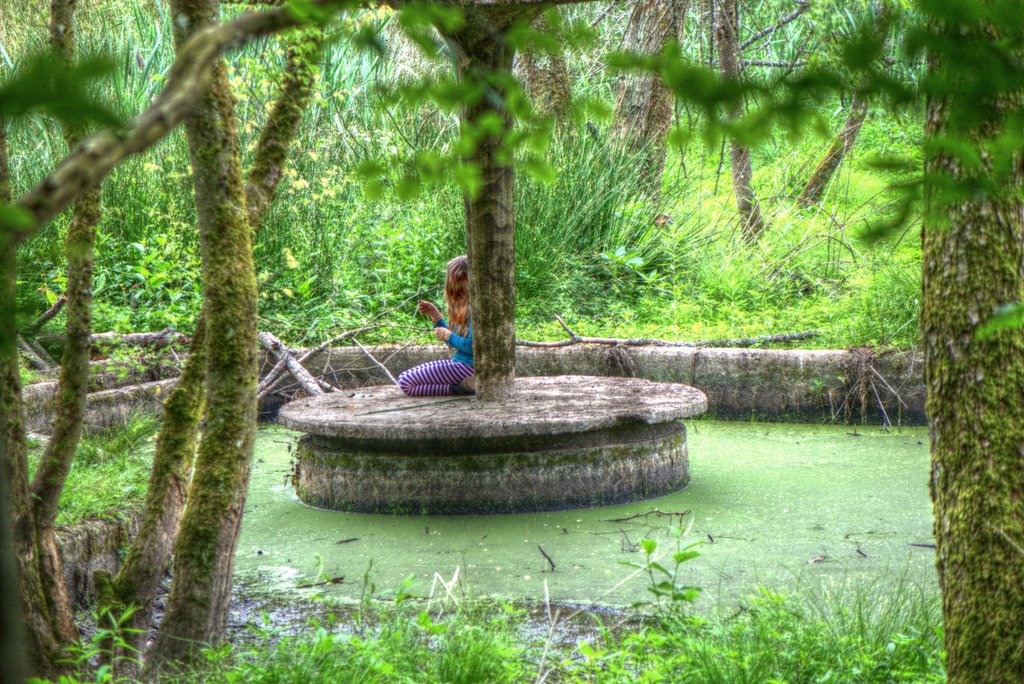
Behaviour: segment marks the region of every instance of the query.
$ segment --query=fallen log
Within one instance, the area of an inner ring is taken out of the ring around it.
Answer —
[[[110,348],[124,346],[154,349],[160,349],[178,345],[187,345],[190,340],[187,336],[175,330],[169,328],[158,332],[132,333],[123,334],[114,332],[96,333],[90,336],[91,343],[94,349]],[[39,343],[48,348],[59,351],[64,345],[65,335],[60,333],[38,335],[36,339]]]
[[[300,365],[339,342],[361,333],[382,327],[386,324],[380,323],[369,325],[346,331],[325,341],[316,347],[310,349],[295,359]],[[258,390],[258,399],[262,400],[270,393],[275,390],[284,376],[287,369],[286,358],[280,358],[273,368],[268,373],[260,384]]]
[[[283,363],[289,372],[306,392],[309,396],[316,396],[335,391],[334,387],[312,376],[299,362],[288,348],[272,333],[260,332],[258,336],[262,346],[276,358],[279,363]]]
[[[46,363],[35,350],[24,338],[18,335],[17,342],[20,351],[30,366],[36,370],[44,371],[49,369],[50,365]]]

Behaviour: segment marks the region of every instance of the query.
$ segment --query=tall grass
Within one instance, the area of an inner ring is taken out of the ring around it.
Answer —
[[[144,499],[152,462],[152,440],[160,426],[155,417],[143,414],[129,417],[124,426],[86,434],[81,441],[62,493],[57,521],[58,525],[70,525],[90,517],[141,504]],[[35,469],[42,450],[39,446],[31,452],[29,461],[30,469]]]
[[[571,127],[552,141],[548,159],[557,177],[550,185],[520,172],[516,189],[518,318],[523,337],[560,335],[551,314],[565,312],[583,332],[623,336],[638,334],[678,338],[731,337],[814,328],[826,331],[816,345],[916,344],[916,281],[913,273],[920,248],[914,234],[878,253],[857,242],[859,226],[886,211],[886,176],[862,163],[873,152],[912,149],[921,128],[875,118],[866,124],[858,147],[837,176],[821,208],[797,206],[793,199],[828,140],[810,137],[798,144],[781,137],[754,150],[755,186],[772,225],[763,244],[752,249],[739,243],[728,165],[718,150],[691,144],[683,154],[671,151],[660,205],[656,208],[639,191],[637,163],[608,144],[607,122]],[[382,60],[356,49],[341,30],[327,45],[316,91],[276,200],[256,241],[264,323],[295,344],[321,338],[440,284],[444,261],[465,249],[462,199],[455,185],[435,187],[417,199],[402,202],[389,192],[380,200],[368,200],[354,170],[362,160],[448,148],[458,131],[454,115],[433,108],[403,109],[387,104],[375,87],[439,68],[422,60],[390,30],[382,32],[395,58]],[[193,326],[201,299],[199,259],[187,148],[180,130],[143,156],[126,161],[105,181],[96,271],[97,327],[118,330]],[[174,54],[166,3],[155,0],[116,0],[109,8],[84,10],[80,41],[91,50],[116,57],[117,70],[103,92],[125,117],[140,110],[160,88]],[[231,55],[230,72],[238,102],[241,142],[247,160],[277,88],[284,50],[270,39]],[[34,317],[63,287],[63,216],[44,229],[19,251],[19,300],[24,318]],[[21,121],[11,132],[15,186],[21,192],[36,182],[65,154],[60,131],[48,120]],[[598,25],[598,48],[571,56],[576,94],[609,100],[613,81],[600,62],[603,49],[616,46],[627,12],[620,7]],[[806,29],[796,21],[758,50],[757,58],[783,58]],[[42,44],[42,33],[27,23],[0,36],[7,52]],[[821,113],[838,127],[846,113],[839,102]],[[683,108],[677,118],[683,126],[700,122]],[[695,28],[688,49],[703,60]],[[362,13],[351,21],[381,21],[379,13]],[[599,9],[572,10],[592,22]],[[669,223],[652,222],[660,211],[671,217]],[[759,10],[766,22],[773,11],[769,3]]]

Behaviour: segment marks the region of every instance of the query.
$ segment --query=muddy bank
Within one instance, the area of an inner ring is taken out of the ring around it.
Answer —
[[[58,528],[57,533],[59,550],[62,562],[65,586],[73,603],[80,604],[94,596],[93,574],[96,570],[103,569],[115,574],[120,566],[120,550],[137,534],[140,521],[139,511],[123,510],[115,511],[68,526]]]
[[[581,346],[550,349],[520,348],[517,354],[517,372],[522,376],[574,374],[619,376],[632,375],[650,380],[687,383],[703,391],[708,396],[709,414],[719,418],[749,420],[809,422],[828,421],[881,424],[887,419],[894,424],[926,424],[923,367],[918,353],[894,351],[879,353],[862,347],[849,350],[800,350],[586,347]],[[352,388],[389,382],[380,369],[357,348],[332,348],[306,363],[313,374],[325,373],[337,386]],[[418,364],[448,357],[443,347],[438,345],[418,347],[380,346],[372,352],[395,375]],[[269,397],[265,407],[270,412],[284,400]],[[265,374],[272,364],[264,365]]]

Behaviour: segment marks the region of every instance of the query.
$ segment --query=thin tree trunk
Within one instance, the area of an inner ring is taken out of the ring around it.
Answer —
[[[800,197],[802,201],[809,203],[817,203],[847,154],[854,144],[865,120],[868,112],[868,103],[862,100],[855,99],[851,105],[850,112],[842,128],[837,134],[829,148],[811,176]]]
[[[935,182],[927,191],[923,243],[923,290],[921,320],[932,459],[931,488],[935,509],[935,535],[947,654],[946,669],[950,684],[978,684],[1019,681],[1024,670],[1024,361],[1024,329],[1003,330],[984,340],[974,334],[1000,304],[1024,301],[1024,206],[1020,195],[1024,177],[1018,163],[1013,180],[1001,189],[976,190],[950,198],[949,181],[967,188],[986,188],[978,182],[993,169],[962,169],[954,156],[932,152],[926,159],[926,174]],[[971,108],[971,121],[980,110],[990,117],[999,112],[1020,111],[1020,94],[1011,101],[968,103],[931,98],[927,106],[926,137],[953,135],[963,139],[964,130],[951,130],[952,122],[965,119],[956,109]],[[979,160],[987,160],[986,147],[995,144],[1005,123],[967,132]],[[992,41],[992,33],[959,25],[945,33],[966,40]]]
[[[164,405],[162,425],[157,441],[141,526],[116,577],[112,580],[105,570],[94,574],[98,614],[112,634],[106,645],[105,664],[112,666],[117,677],[135,677],[138,673],[137,657],[142,654],[152,624],[154,601],[160,581],[167,569],[184,505],[196,447],[198,426],[205,399],[204,387],[206,358],[204,317],[201,313],[190,344],[189,353],[180,377]],[[126,624],[119,619],[133,606],[135,610]],[[115,630],[124,647],[113,638]]]
[[[53,429],[25,501],[21,483],[28,473],[24,470],[24,441],[20,388],[17,384],[5,399],[12,413],[5,426],[6,446],[9,453],[16,521],[16,540],[27,611],[26,616],[37,658],[37,667],[42,672],[59,672],[63,666],[57,662],[60,652],[77,638],[53,526],[56,518],[58,502],[80,439],[88,384],[92,303],[92,270],[96,228],[100,219],[100,199],[98,189],[84,194],[75,202],[72,219],[66,238],[67,270],[67,346],[63,354],[56,398]],[[69,64],[75,58],[74,0],[53,0],[51,4],[50,44],[55,54]],[[64,134],[70,150],[85,136],[82,127],[65,123]],[[8,382],[19,383],[15,355],[12,367],[4,369]],[[5,267],[14,268],[14,254],[8,254]],[[13,315],[13,299],[9,306]]]
[[[737,206],[742,222],[742,238],[749,244],[756,241],[765,228],[758,201],[752,187],[752,168],[750,158],[750,150],[735,140],[730,140],[730,163]],[[738,43],[738,12],[736,0],[719,0],[717,7],[716,34],[718,45],[719,66],[723,79],[739,82],[740,78],[740,51]],[[733,120],[741,118],[743,114],[743,101],[738,99],[732,110],[726,114]]]
[[[641,184],[655,202],[659,201],[667,151],[667,135],[672,121],[673,95],[664,84],[660,74],[645,71],[621,75],[617,81],[612,136],[619,145],[641,157]],[[681,27],[677,26],[677,18],[685,17],[689,0],[641,0],[635,4],[627,28],[624,40],[624,49],[631,53],[648,55],[660,52],[669,40],[677,37]]]
[[[9,521],[12,538],[10,547],[0,547],[5,556],[8,548],[13,552],[19,583],[19,593],[9,594],[10,599],[18,595],[22,623],[27,633],[32,671],[39,676],[56,676],[60,671],[56,665],[63,652],[64,644],[56,621],[50,611],[39,570],[37,547],[30,496],[19,361],[16,340],[16,248],[12,242],[0,247],[0,448],[3,458],[3,476],[7,483],[3,514],[4,521]],[[0,201],[9,202],[11,198],[5,123],[0,119]]]
[[[500,80],[489,77],[496,72],[510,72],[514,55],[500,36],[516,18],[529,20],[537,8],[519,10],[479,8],[467,12],[467,26],[450,38],[459,51],[458,68],[462,78],[486,81],[491,92],[465,108],[462,119],[464,130],[476,128],[483,120],[498,117],[504,124],[503,129],[482,137],[467,161],[478,170],[482,183],[477,193],[467,195],[465,203],[474,351],[478,399],[482,401],[500,401],[509,398],[513,391],[515,372],[515,267],[513,194],[514,174],[508,155],[501,154],[505,133],[510,125],[509,115],[503,104]]]
[[[10,322],[15,319],[15,301],[13,287],[16,272],[13,245],[0,245],[0,386],[0,434],[0,465],[3,469],[3,475],[0,479],[0,662],[5,663],[0,673],[0,684],[20,684],[28,674],[23,627],[24,613],[22,586],[19,582],[13,530],[11,484],[26,482],[25,477],[15,481],[8,452],[10,448],[24,449],[24,437],[20,399],[20,379],[9,378],[11,369],[9,359],[13,352],[15,373],[17,369],[17,351],[7,349],[15,346],[16,328]],[[10,203],[11,199],[6,123],[0,117],[0,203]],[[7,411],[14,411],[13,422]],[[14,437],[16,444],[9,443]]]
[[[562,128],[567,124],[571,100],[571,86],[569,80],[569,73],[565,57],[563,53],[538,55],[525,50],[515,58],[515,71],[520,78],[537,111],[542,115],[552,118],[557,128]],[[549,23],[543,15],[533,21],[531,27],[534,31],[543,32],[549,30]]]
[[[99,604],[114,620],[130,606],[137,606],[126,629],[119,629],[120,636],[129,646],[128,652],[110,653],[114,656],[141,652],[152,621],[153,599],[169,560],[183,508],[196,445],[196,433],[205,395],[203,384],[206,370],[205,313],[200,316],[182,376],[165,405],[164,421],[158,440],[142,526],[121,570],[111,584],[109,575],[98,574]],[[323,38],[322,28],[311,28],[301,32],[291,39],[281,92],[261,135],[246,186],[246,210],[252,232],[257,232],[272,202],[293,139],[310,100],[315,79],[314,70]],[[131,659],[109,659],[119,676],[135,676],[137,668]]]
[[[205,427],[175,548],[174,581],[160,633],[146,665],[152,676],[164,662],[188,660],[204,644],[218,643],[223,637],[230,597],[234,555],[246,494],[256,428],[257,345],[257,306],[255,272],[237,142],[234,102],[222,59],[214,67],[210,90],[185,121],[194,175],[195,196],[203,259],[205,332],[207,354]],[[171,0],[172,12],[183,20],[175,21],[175,41],[179,51],[189,36],[215,23],[219,4],[211,0]]]
[[[249,173],[245,188],[248,218],[251,230],[255,233],[260,227],[277,189],[290,148],[311,98],[315,77],[315,69],[325,34],[321,28],[304,29],[290,41],[282,88],[274,107],[262,132]]]

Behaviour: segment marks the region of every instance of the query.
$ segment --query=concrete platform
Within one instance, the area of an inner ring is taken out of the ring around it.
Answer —
[[[681,490],[689,480],[686,432],[680,420],[706,411],[705,394],[686,385],[629,378],[561,376],[518,379],[515,397],[507,402],[481,403],[470,397],[414,398],[403,395],[393,386],[374,387],[299,400],[284,406],[278,418],[283,425],[307,434],[299,442],[294,482],[299,497],[309,505],[335,510],[382,513],[431,514],[525,512],[618,504],[645,499]]]

